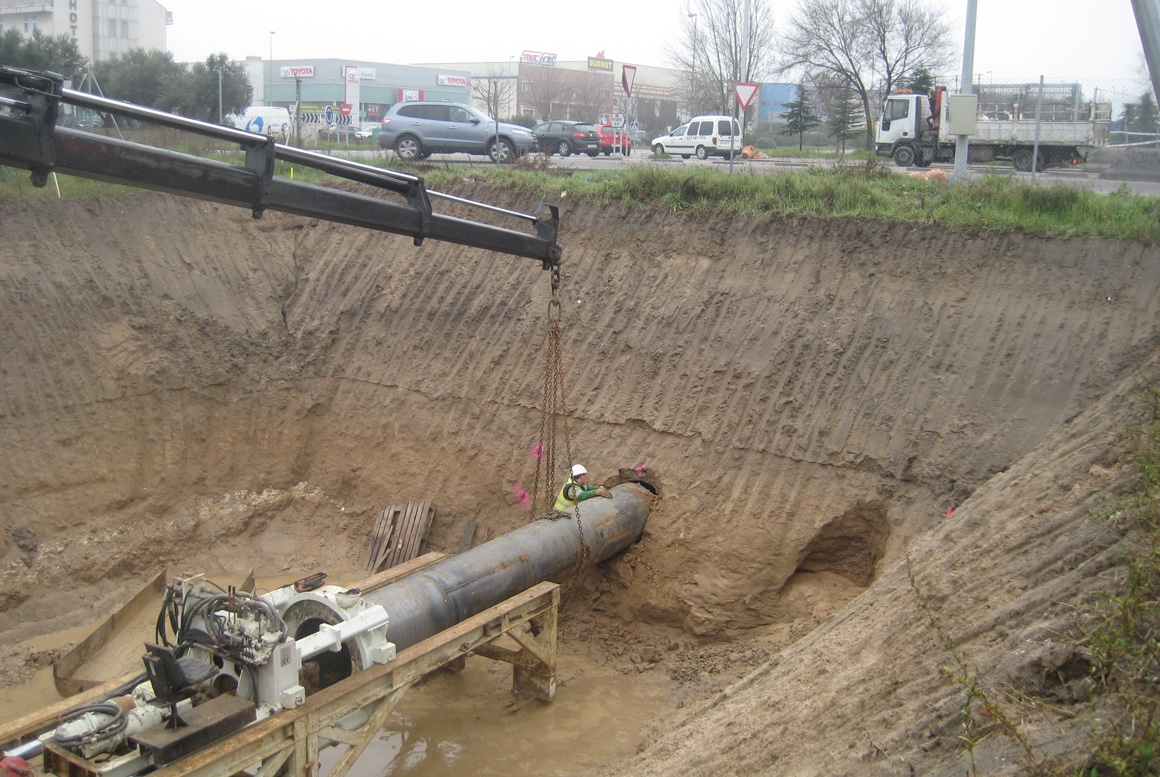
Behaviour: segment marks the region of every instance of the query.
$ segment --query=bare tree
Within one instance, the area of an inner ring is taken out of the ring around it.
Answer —
[[[948,63],[952,50],[949,25],[937,11],[923,7],[918,0],[803,0],[781,41],[782,71],[802,69],[816,78],[825,75],[849,85],[858,96],[866,117],[866,148],[873,146],[872,116],[883,98],[902,81],[921,68],[936,71]]]
[[[473,100],[477,106],[485,108],[488,114],[497,119],[508,118],[501,115],[501,111],[506,107],[509,113],[513,112],[512,107],[516,91],[516,78],[512,70],[501,65],[491,65],[481,77],[473,77],[471,85]]]
[[[750,12],[748,58],[743,63],[744,15],[745,0],[695,0],[681,23],[680,42],[668,52],[670,63],[690,74],[685,100],[691,116],[703,112],[732,113],[734,84],[746,78],[751,81],[761,81],[772,67],[773,18],[767,0],[749,0]]]
[[[541,121],[553,120],[553,105],[559,103],[566,93],[571,94],[570,88],[555,67],[524,65],[522,75],[525,92],[520,99],[532,106]]]

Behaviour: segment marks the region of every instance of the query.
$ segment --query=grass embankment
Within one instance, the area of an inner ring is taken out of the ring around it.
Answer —
[[[545,173],[522,173],[512,170],[493,171],[493,178],[520,189],[531,189],[549,197],[566,187],[569,198],[641,204],[661,203],[675,210],[694,212],[698,210],[758,212],[829,217],[878,217],[920,224],[942,224],[1060,236],[1094,236],[1155,242],[1160,239],[1160,198],[1133,195],[1125,189],[1107,196],[1063,185],[1033,186],[1006,177],[988,176],[962,184],[941,184],[900,175],[874,163],[867,165],[810,168],[784,173],[748,175],[703,168],[672,169],[661,166],[644,166],[621,172],[576,172],[564,179]],[[428,175],[429,185],[438,189],[438,178]]]
[[[1160,242],[1160,198],[1134,195],[1125,188],[1108,196],[1062,185],[1034,186],[1009,178],[988,175],[967,183],[946,185],[899,174],[874,161],[767,174],[750,174],[691,166],[645,165],[625,170],[569,171],[547,168],[540,159],[509,166],[424,166],[408,169],[423,176],[431,189],[450,188],[457,179],[468,177],[550,199],[566,188],[569,198],[644,207],[659,205],[678,211],[706,211],[835,217],[883,218],[917,224],[937,224],[1065,237],[1092,236]],[[24,171],[0,167],[0,202],[57,196],[53,179],[43,191],[32,188]],[[59,186],[63,197],[87,197],[111,194],[108,185],[61,175]],[[328,176],[307,168],[279,163],[275,174],[312,182],[325,182]]]

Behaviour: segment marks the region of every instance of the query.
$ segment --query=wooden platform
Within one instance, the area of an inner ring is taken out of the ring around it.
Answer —
[[[421,551],[435,513],[435,506],[428,500],[406,502],[401,505],[387,504],[380,510],[371,539],[367,567],[372,573],[387,569],[415,558]]]

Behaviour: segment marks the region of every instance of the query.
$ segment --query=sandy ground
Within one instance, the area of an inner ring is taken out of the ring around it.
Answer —
[[[878,221],[730,217],[570,205],[564,193],[564,316],[571,456],[600,476],[643,463],[664,482],[642,543],[569,587],[562,637],[593,661],[666,672],[685,707],[649,730],[644,751],[613,774],[961,774],[957,730],[963,692],[937,671],[949,661],[910,583],[909,569],[945,629],[988,683],[1016,678],[1055,700],[1071,655],[1054,633],[1072,606],[1114,578],[1119,536],[1089,518],[1129,477],[1114,455],[1118,432],[1130,417],[1129,386],[1156,357],[1160,324],[1160,250],[1140,244],[917,228]],[[535,262],[293,218],[141,193],[97,202],[11,204],[0,226],[0,644],[6,682],[18,682],[45,658],[15,643],[100,617],[160,569],[276,576],[321,570],[356,580],[379,504],[430,497],[438,509],[430,547],[454,551],[469,519],[494,537],[531,518],[516,494],[534,482],[549,281]],[[1037,747],[1064,747],[1085,717],[1034,720]],[[528,211],[537,203],[464,184],[461,193]],[[986,745],[996,773],[1015,761],[999,736]]]

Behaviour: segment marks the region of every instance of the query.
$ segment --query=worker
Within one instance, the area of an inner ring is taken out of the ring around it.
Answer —
[[[611,498],[611,494],[606,488],[587,485],[587,469],[582,465],[576,464],[571,467],[569,479],[561,489],[554,506],[555,510],[565,512],[574,507],[577,503],[597,496]]]

